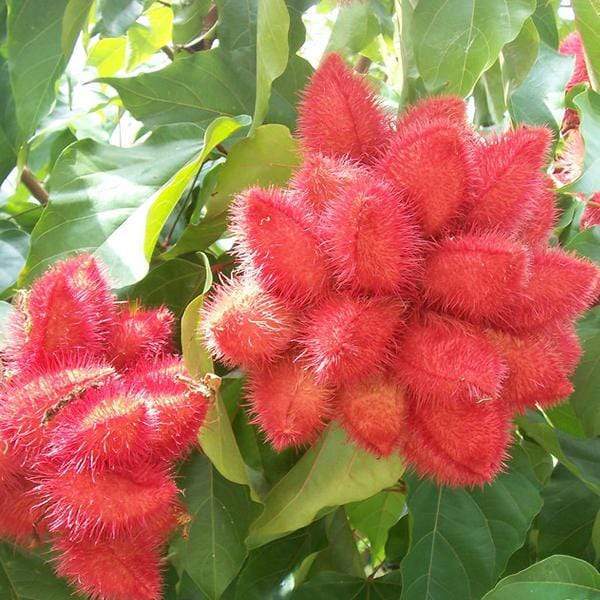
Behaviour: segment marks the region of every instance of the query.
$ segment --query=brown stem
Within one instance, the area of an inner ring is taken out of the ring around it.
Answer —
[[[360,55],[360,56],[355,66],[355,71],[360,74],[366,74],[372,62],[370,58]]]
[[[183,49],[191,53],[210,49],[210,47],[214,38],[215,28],[218,18],[218,13],[216,5],[213,5],[205,17],[203,24],[203,28],[200,40],[192,44],[183,47]]]
[[[21,176],[21,180],[31,193],[42,205],[46,205],[49,199],[49,195],[47,191],[44,187],[27,166],[25,166],[22,171]]]

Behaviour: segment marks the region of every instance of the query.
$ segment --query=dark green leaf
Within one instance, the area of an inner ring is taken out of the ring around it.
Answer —
[[[50,566],[38,555],[22,552],[5,544],[0,544],[0,599],[5,600],[74,600],[73,592],[66,584],[54,574]]]
[[[240,570],[247,554],[244,540],[250,523],[257,509],[250,499],[247,488],[233,483],[225,479],[219,474],[206,457],[196,453],[184,467],[182,473],[185,502],[192,518],[187,537],[176,539],[173,545],[174,561],[179,570],[184,570],[207,598],[218,599]]]
[[[569,191],[575,191],[590,195],[600,189],[600,94],[589,90],[576,96],[573,101],[580,111],[581,121],[580,129],[585,142],[585,152],[582,176],[569,186]]]
[[[123,35],[127,30],[138,18],[142,14],[145,4],[145,0],[98,0],[98,20],[96,26],[96,30],[104,36],[111,37],[117,37]]]
[[[348,441],[344,432],[336,426],[330,426],[319,439],[294,466],[273,488],[264,500],[265,508],[259,518],[253,523],[248,540],[250,546],[255,547],[285,535],[312,522],[315,518],[330,511],[336,506],[367,498],[384,488],[393,485],[405,470],[402,461],[397,457],[379,459],[369,453],[359,449]]]
[[[509,100],[509,108],[513,121],[537,125],[548,125],[558,132],[558,125],[562,120],[564,109],[564,92],[565,86],[571,75],[574,58],[560,54],[549,46],[542,42],[539,47],[539,52],[535,63],[525,80],[512,95]]]
[[[204,250],[220,238],[227,228],[227,216],[225,212],[211,219],[203,219],[196,225],[190,224],[187,226],[174,246],[160,256],[163,259],[168,260],[181,255]]]
[[[20,135],[17,123],[8,67],[8,63],[0,55],[0,184],[14,167],[19,149],[20,143]]]
[[[538,31],[542,41],[554,49],[558,49],[559,39],[554,4],[556,0],[537,0],[537,6],[532,18]]]
[[[327,49],[329,51],[344,51],[350,53],[358,53],[371,43],[376,36],[380,33],[380,25],[371,5],[367,2],[354,2],[347,5],[342,5],[332,30]]]
[[[210,8],[211,4],[211,0],[175,0],[172,2],[173,16],[173,42],[176,44],[185,44],[198,37],[202,34],[204,20]]]
[[[504,569],[510,556],[523,545],[532,520],[541,508],[540,486],[524,451],[515,445],[509,470],[497,477],[493,484],[475,490],[441,488],[426,480],[419,480],[413,476],[409,479],[409,491],[407,502],[411,519],[411,547],[401,565],[403,576],[403,599],[424,598],[431,600],[477,600],[492,587]]]
[[[338,599],[367,600],[398,600],[402,589],[399,573],[395,572],[380,578],[370,579],[363,579],[339,573],[323,572],[311,579],[292,594],[292,600],[327,600]]]
[[[62,32],[62,50],[68,57],[72,51],[81,30],[87,21],[88,15],[95,0],[69,0],[63,19]]]
[[[536,443],[527,439],[523,439],[520,446],[524,449],[528,456],[535,474],[539,482],[543,485],[545,484],[551,475],[554,468],[554,464],[552,456],[546,450]]]
[[[480,75],[495,62],[503,45],[516,37],[526,18],[532,14],[535,8],[535,0],[508,0],[504,2],[490,2],[483,0],[430,0],[417,4],[414,14],[414,28],[415,52],[418,69],[429,91],[443,91],[466,96],[471,92]]]
[[[409,515],[407,514],[400,519],[400,521],[389,530],[388,538],[385,549],[386,562],[396,563],[400,563],[408,552],[410,540],[409,521]]]
[[[544,504],[537,521],[539,531],[538,538],[538,555],[543,558],[555,554],[566,554],[585,559],[593,558],[592,539],[592,530],[597,514],[600,509],[600,497],[595,494],[565,467],[559,464],[555,469],[549,482],[542,492]]]
[[[501,580],[494,589],[485,595],[483,600],[597,600],[600,596],[600,575],[596,569],[588,563],[572,557],[556,555],[533,565],[525,570]]]
[[[537,59],[540,37],[532,19],[527,19],[524,24],[519,34],[513,41],[506,44],[502,50],[503,64],[502,68],[504,79],[507,85],[509,95],[523,83],[534,64]]]
[[[573,0],[572,4],[575,15],[576,28],[580,32],[585,50],[587,70],[593,89],[600,92],[600,5],[597,0]]]
[[[29,235],[25,232],[9,221],[0,221],[0,292],[4,291],[15,283],[22,268],[24,266],[29,248]]]
[[[582,256],[586,257],[600,265],[600,226],[595,226],[582,231],[569,240],[565,247],[568,249],[573,250]]]

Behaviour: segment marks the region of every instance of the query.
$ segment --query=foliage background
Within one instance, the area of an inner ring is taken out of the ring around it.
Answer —
[[[224,378],[197,451],[179,472],[193,522],[169,549],[165,599],[358,599],[449,600],[594,599],[600,594],[600,407],[600,307],[585,315],[578,328],[586,351],[575,377],[576,390],[569,402],[545,414],[533,412],[520,419],[510,467],[493,485],[473,490],[443,489],[405,472],[400,457],[380,461],[350,445],[339,430],[332,426],[310,451],[273,453],[239,407],[244,375],[214,368],[196,335],[199,309],[214,277],[233,268],[225,214],[233,195],[251,184],[285,183],[299,159],[293,134],[298,94],[324,51],[337,50],[375,83],[392,112],[426,95],[446,90],[467,97],[474,123],[484,130],[502,130],[521,122],[549,125],[554,131],[557,156],[565,149],[559,126],[567,106],[580,112],[585,149],[580,176],[560,190],[561,218],[554,241],[599,262],[600,227],[579,230],[587,196],[600,189],[600,0],[366,0],[336,6],[329,0],[7,0],[0,0],[0,265],[0,323],[10,317],[10,297],[58,259],[83,249],[103,259],[121,298],[168,305],[181,319],[181,341],[187,365],[196,377],[215,369]],[[44,548],[27,553],[0,545],[0,599],[64,600],[73,593],[51,573]],[[591,82],[564,93],[574,60],[557,52],[559,41],[576,27],[583,35]]]

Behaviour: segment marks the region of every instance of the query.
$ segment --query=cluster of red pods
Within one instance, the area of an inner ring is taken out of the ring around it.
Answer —
[[[232,205],[231,221],[241,265],[230,281],[221,284],[204,311],[203,326],[208,346],[222,363],[248,371],[248,404],[269,441],[278,449],[312,443],[332,419],[339,422],[353,442],[382,457],[398,451],[416,471],[449,486],[476,485],[491,481],[501,469],[510,443],[512,416],[534,407],[549,407],[565,399],[573,389],[569,380],[581,353],[572,323],[597,297],[599,271],[592,263],[550,244],[556,213],[552,183],[544,171],[552,135],[546,128],[523,127],[485,138],[468,125],[464,101],[454,97],[435,97],[422,101],[394,120],[382,108],[364,79],[349,70],[338,55],[330,55],[316,72],[304,93],[299,112],[299,139],[304,160],[286,189],[248,189]]]
[[[82,255],[57,264],[19,297],[10,340],[2,356],[3,373],[0,382],[0,536],[27,547],[49,541],[54,549],[56,571],[90,597],[105,600],[155,600],[161,597],[161,555],[169,535],[186,517],[173,474],[173,466],[194,444],[207,409],[207,392],[187,378],[181,359],[172,352],[173,316],[166,308],[148,309],[117,303],[99,266],[91,256]]]

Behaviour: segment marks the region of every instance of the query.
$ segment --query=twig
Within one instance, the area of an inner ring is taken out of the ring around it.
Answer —
[[[355,66],[355,71],[360,74],[366,74],[368,71],[371,64],[371,59],[365,56],[361,55],[358,60]]]
[[[22,171],[21,176],[21,180],[31,193],[42,205],[46,205],[49,199],[49,195],[47,191],[44,187],[27,166],[25,166]]]
[[[161,51],[172,61],[174,60],[174,53],[172,49],[167,45],[161,47]]]

